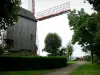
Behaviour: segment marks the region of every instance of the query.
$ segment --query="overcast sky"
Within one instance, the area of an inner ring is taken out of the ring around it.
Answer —
[[[44,40],[46,36],[49,32],[56,32],[62,39],[62,47],[67,45],[70,40],[72,39],[73,31],[70,30],[68,23],[67,13],[56,17],[55,17],[41,21],[38,21],[37,25],[38,39],[39,46],[39,50],[38,54],[45,56],[46,54],[46,53],[41,51],[44,47]],[[91,14],[93,11],[92,9],[91,11],[92,6],[88,3],[84,3],[83,4],[84,0],[35,0],[35,13],[40,12],[40,11],[45,10],[52,7],[68,2],[70,2],[70,6],[71,10],[75,9],[80,10],[82,8],[84,8],[87,13]],[[74,44],[74,49],[73,56],[77,57],[78,56],[82,56],[85,54],[81,51],[81,47],[80,46],[76,44],[75,46]],[[29,8],[32,8],[30,7],[31,5],[30,3],[28,6],[28,0],[22,0],[22,4],[21,6],[26,9],[27,9],[31,10]]]

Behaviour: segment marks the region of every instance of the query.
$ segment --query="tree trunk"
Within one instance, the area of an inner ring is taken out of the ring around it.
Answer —
[[[91,49],[91,55],[92,65],[94,63],[93,60],[93,51]]]

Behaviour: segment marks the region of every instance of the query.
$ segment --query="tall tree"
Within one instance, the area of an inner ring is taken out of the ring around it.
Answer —
[[[72,39],[72,43],[75,44],[77,42],[78,42],[79,46],[80,44],[83,49],[82,50],[86,52],[89,51],[91,51],[92,59],[93,61],[93,53],[95,53],[95,54],[99,52],[99,51],[96,47],[97,45],[95,44],[99,44],[100,46],[100,40],[96,38],[97,28],[98,24],[97,26],[97,22],[96,18],[97,14],[93,13],[92,15],[87,14],[84,10],[84,9],[79,10],[81,11],[76,12],[76,10],[71,11],[71,12],[68,16],[69,21],[69,25],[74,32]]]
[[[95,18],[97,23],[98,27],[97,26],[98,30],[96,34],[98,39],[99,38],[100,40],[100,0],[87,0],[89,3],[93,5],[94,10],[98,11],[97,12],[97,17]]]
[[[67,53],[68,61],[71,57],[74,49],[73,48],[73,47],[70,42],[69,42],[66,47],[67,51]]]
[[[61,46],[61,41],[62,43],[60,36],[58,34],[54,33],[51,33],[47,34],[47,35],[44,42],[45,44],[45,48],[42,50],[48,52],[50,54],[48,55],[55,56],[59,55],[59,49]]]
[[[0,9],[1,7],[0,12],[0,29],[6,29],[7,27],[15,24],[15,21],[16,23],[18,19],[18,15],[20,8],[21,0],[2,0],[0,3]]]

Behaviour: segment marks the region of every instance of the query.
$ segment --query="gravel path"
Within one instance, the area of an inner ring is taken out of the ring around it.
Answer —
[[[76,62],[78,63],[74,64],[71,65],[60,69],[52,72],[51,73],[43,74],[46,75],[69,75],[70,71],[71,72],[78,67],[84,64],[86,62]]]

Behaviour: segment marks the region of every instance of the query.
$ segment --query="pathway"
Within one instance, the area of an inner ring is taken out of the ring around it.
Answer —
[[[45,74],[43,75],[69,75],[70,71],[71,72],[75,69],[84,64],[86,62],[79,62],[81,61],[77,62],[76,64],[73,64],[69,66],[62,68],[53,72]]]

